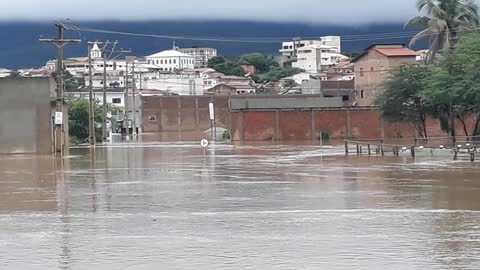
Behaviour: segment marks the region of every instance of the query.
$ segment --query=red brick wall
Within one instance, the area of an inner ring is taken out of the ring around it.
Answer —
[[[227,97],[191,96],[153,96],[149,97],[143,97],[143,132],[150,133],[194,131],[204,131],[210,128],[209,107],[209,102],[213,102],[215,106],[216,118],[216,123],[218,127],[229,128],[230,124],[229,102]],[[149,120],[152,116],[156,117],[156,121]]]
[[[372,110],[360,110],[356,111],[351,111],[350,115],[351,115],[350,119],[351,127],[351,135],[353,138],[372,139],[377,139],[382,137],[381,120],[381,112]]]
[[[289,112],[279,112],[279,121],[278,126],[279,128],[277,138],[280,140],[307,140],[312,138],[312,129],[311,131],[312,123],[312,113],[309,111],[305,112],[303,111],[301,112],[291,111]]]
[[[325,132],[329,134],[330,138],[334,139],[345,138],[347,137],[347,113],[344,109],[343,111],[315,111],[315,137],[319,136],[320,132]]]
[[[275,112],[243,112],[243,139],[247,141],[259,141],[270,140],[274,139],[275,131]]]
[[[393,123],[381,120],[381,112],[376,110],[363,108],[342,108],[313,111],[257,111],[229,112],[229,97],[189,96],[181,97],[144,97],[143,132],[160,135],[165,134],[173,138],[187,139],[189,134],[201,134],[210,127],[208,103],[214,101],[218,126],[231,130],[232,140],[239,141],[291,140],[303,140],[318,139],[320,131],[328,133],[331,139],[353,138],[357,139],[402,138],[410,138],[415,137],[416,131],[410,123]],[[448,137],[448,134],[441,130],[439,121],[435,119],[427,119],[427,131],[429,137]],[[457,136],[464,136],[463,129],[458,119],[456,123]],[[472,118],[467,120],[470,133],[476,121]],[[149,121],[149,116],[156,116],[156,121]]]

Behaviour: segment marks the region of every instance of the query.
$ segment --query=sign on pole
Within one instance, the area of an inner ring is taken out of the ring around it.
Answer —
[[[215,118],[214,104],[210,102],[209,105],[210,120],[214,120]]]
[[[61,112],[55,112],[55,125],[62,125],[63,123],[63,113]]]
[[[200,143],[201,147],[204,148],[208,147],[209,143],[209,141],[205,139],[202,139]]]

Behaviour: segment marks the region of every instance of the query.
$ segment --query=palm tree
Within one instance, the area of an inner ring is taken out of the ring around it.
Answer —
[[[478,7],[474,0],[417,0],[417,9],[427,15],[416,17],[407,22],[406,27],[422,27],[424,30],[415,35],[410,42],[410,46],[416,44],[419,40],[428,39],[430,46],[427,56],[427,63],[432,63],[439,52],[448,53],[453,50],[461,35],[466,32],[476,30],[479,23]]]

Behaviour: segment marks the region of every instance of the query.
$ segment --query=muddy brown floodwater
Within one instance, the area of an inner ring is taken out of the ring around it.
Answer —
[[[305,269],[446,269],[480,269],[480,163],[422,158],[413,161],[409,158],[343,156],[343,148],[308,146],[235,146],[221,144],[209,148],[205,156],[197,144],[153,143],[117,144],[107,147],[71,149],[69,157],[59,160],[44,156],[0,156],[0,269]]]

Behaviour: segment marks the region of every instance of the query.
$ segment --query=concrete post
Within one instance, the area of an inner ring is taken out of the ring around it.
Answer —
[[[275,115],[274,132],[274,136],[275,140],[279,140],[280,139],[278,134],[279,130],[279,111],[277,110],[275,110]]]
[[[312,108],[311,113],[311,139],[313,143],[315,140],[316,131],[315,128],[315,112]]]
[[[244,112],[242,111],[240,111],[240,140],[242,144],[244,141]]]
[[[351,120],[351,112],[349,108],[348,107],[346,111],[347,113],[347,138],[352,138]]]

